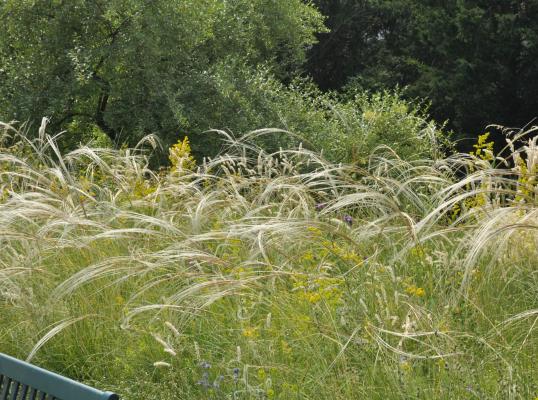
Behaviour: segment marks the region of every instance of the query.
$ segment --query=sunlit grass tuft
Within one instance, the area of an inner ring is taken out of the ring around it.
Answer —
[[[511,135],[504,158],[487,153],[486,136],[478,153],[433,160],[404,161],[385,146],[376,150],[365,165],[335,165],[316,153],[299,147],[269,154],[250,143],[251,138],[272,133],[263,129],[238,140],[218,131],[229,143],[223,155],[195,164],[185,139],[171,149],[172,168],[157,173],[148,167],[148,149],[159,144],[152,137],[134,149],[113,150],[84,147],[63,155],[47,132],[45,119],[34,141],[9,125],[2,125],[0,163],[0,350],[120,393],[123,398],[275,399],[426,398],[534,398],[538,393],[538,336],[535,332],[538,306],[538,186],[536,179],[538,152],[532,130]]]

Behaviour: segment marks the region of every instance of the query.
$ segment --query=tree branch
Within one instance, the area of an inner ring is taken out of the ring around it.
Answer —
[[[107,124],[104,118],[104,114],[108,103],[109,96],[108,91],[104,90],[99,97],[96,111],[94,117],[95,122],[98,127],[111,139],[113,143],[118,144],[119,137],[118,132]]]

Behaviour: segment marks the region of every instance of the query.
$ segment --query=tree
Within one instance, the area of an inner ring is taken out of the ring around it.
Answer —
[[[450,1],[428,0],[359,0],[317,0],[316,4],[329,16],[327,23],[332,32],[319,35],[320,42],[312,50],[309,56],[309,70],[321,87],[334,89],[340,88],[349,82],[367,89],[376,89],[398,85],[408,87],[407,96],[431,99],[431,112],[435,118],[442,121],[449,118],[449,126],[463,136],[477,136],[489,122],[520,127],[538,115],[538,68],[535,61],[538,55],[538,3],[534,1],[508,0],[460,0]]]
[[[248,69],[263,63],[282,79],[292,76],[305,59],[305,48],[315,42],[314,33],[323,29],[322,17],[314,7],[299,0],[280,2],[267,0],[35,0],[5,0],[0,6],[0,18],[3,22],[0,38],[0,120],[38,121],[44,116],[51,116],[53,129],[69,128],[77,134],[96,126],[115,143],[134,142],[147,133],[156,133],[168,142],[175,141],[180,132],[191,131],[199,132],[209,128],[218,128],[211,119],[193,121],[189,109],[192,99],[198,99],[199,106],[211,109],[213,100],[204,93],[215,69],[224,68],[232,60]],[[194,137],[192,143],[199,153],[204,151]]]

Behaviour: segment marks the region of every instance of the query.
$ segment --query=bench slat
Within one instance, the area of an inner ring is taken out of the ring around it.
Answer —
[[[22,384],[21,395],[21,400],[25,400],[26,398],[27,393],[29,388],[28,385],[24,384]]]
[[[9,392],[9,389],[11,385],[11,381],[13,381],[1,371],[3,376],[2,383],[1,385],[2,389],[0,396],[0,400],[7,400],[7,396]]]
[[[48,394],[50,399],[55,398],[59,400],[118,400],[118,396],[109,392],[103,392],[55,373],[46,370],[4,354],[0,353],[0,376],[4,375],[4,380],[0,386],[2,388],[0,400],[8,400],[9,391],[12,381],[26,385],[32,388],[29,400],[36,400],[37,391],[40,392],[39,400],[45,400]],[[7,384],[3,383],[5,380]]]
[[[29,400],[36,400],[37,392],[38,391],[34,388],[32,388],[30,395]]]
[[[18,382],[13,382],[12,385],[11,389],[11,393],[10,400],[16,400],[19,392],[20,387],[20,383]]]

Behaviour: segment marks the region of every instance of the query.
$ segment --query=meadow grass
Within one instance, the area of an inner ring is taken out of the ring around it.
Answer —
[[[253,137],[271,134],[270,130],[257,131],[241,140],[230,140],[223,155],[196,165],[184,140],[170,150],[171,168],[156,173],[148,167],[147,146],[156,142],[151,137],[134,149],[111,150],[84,146],[63,155],[54,138],[47,135],[45,119],[35,140],[7,124],[2,126],[0,149],[0,350],[101,388],[116,391],[125,399],[535,399],[538,395],[538,233],[537,141],[534,129],[510,137],[504,158],[493,156],[483,139],[474,155],[458,155],[433,160],[405,161],[385,146],[376,150],[365,165],[336,165],[301,147],[268,154],[248,141]]]

